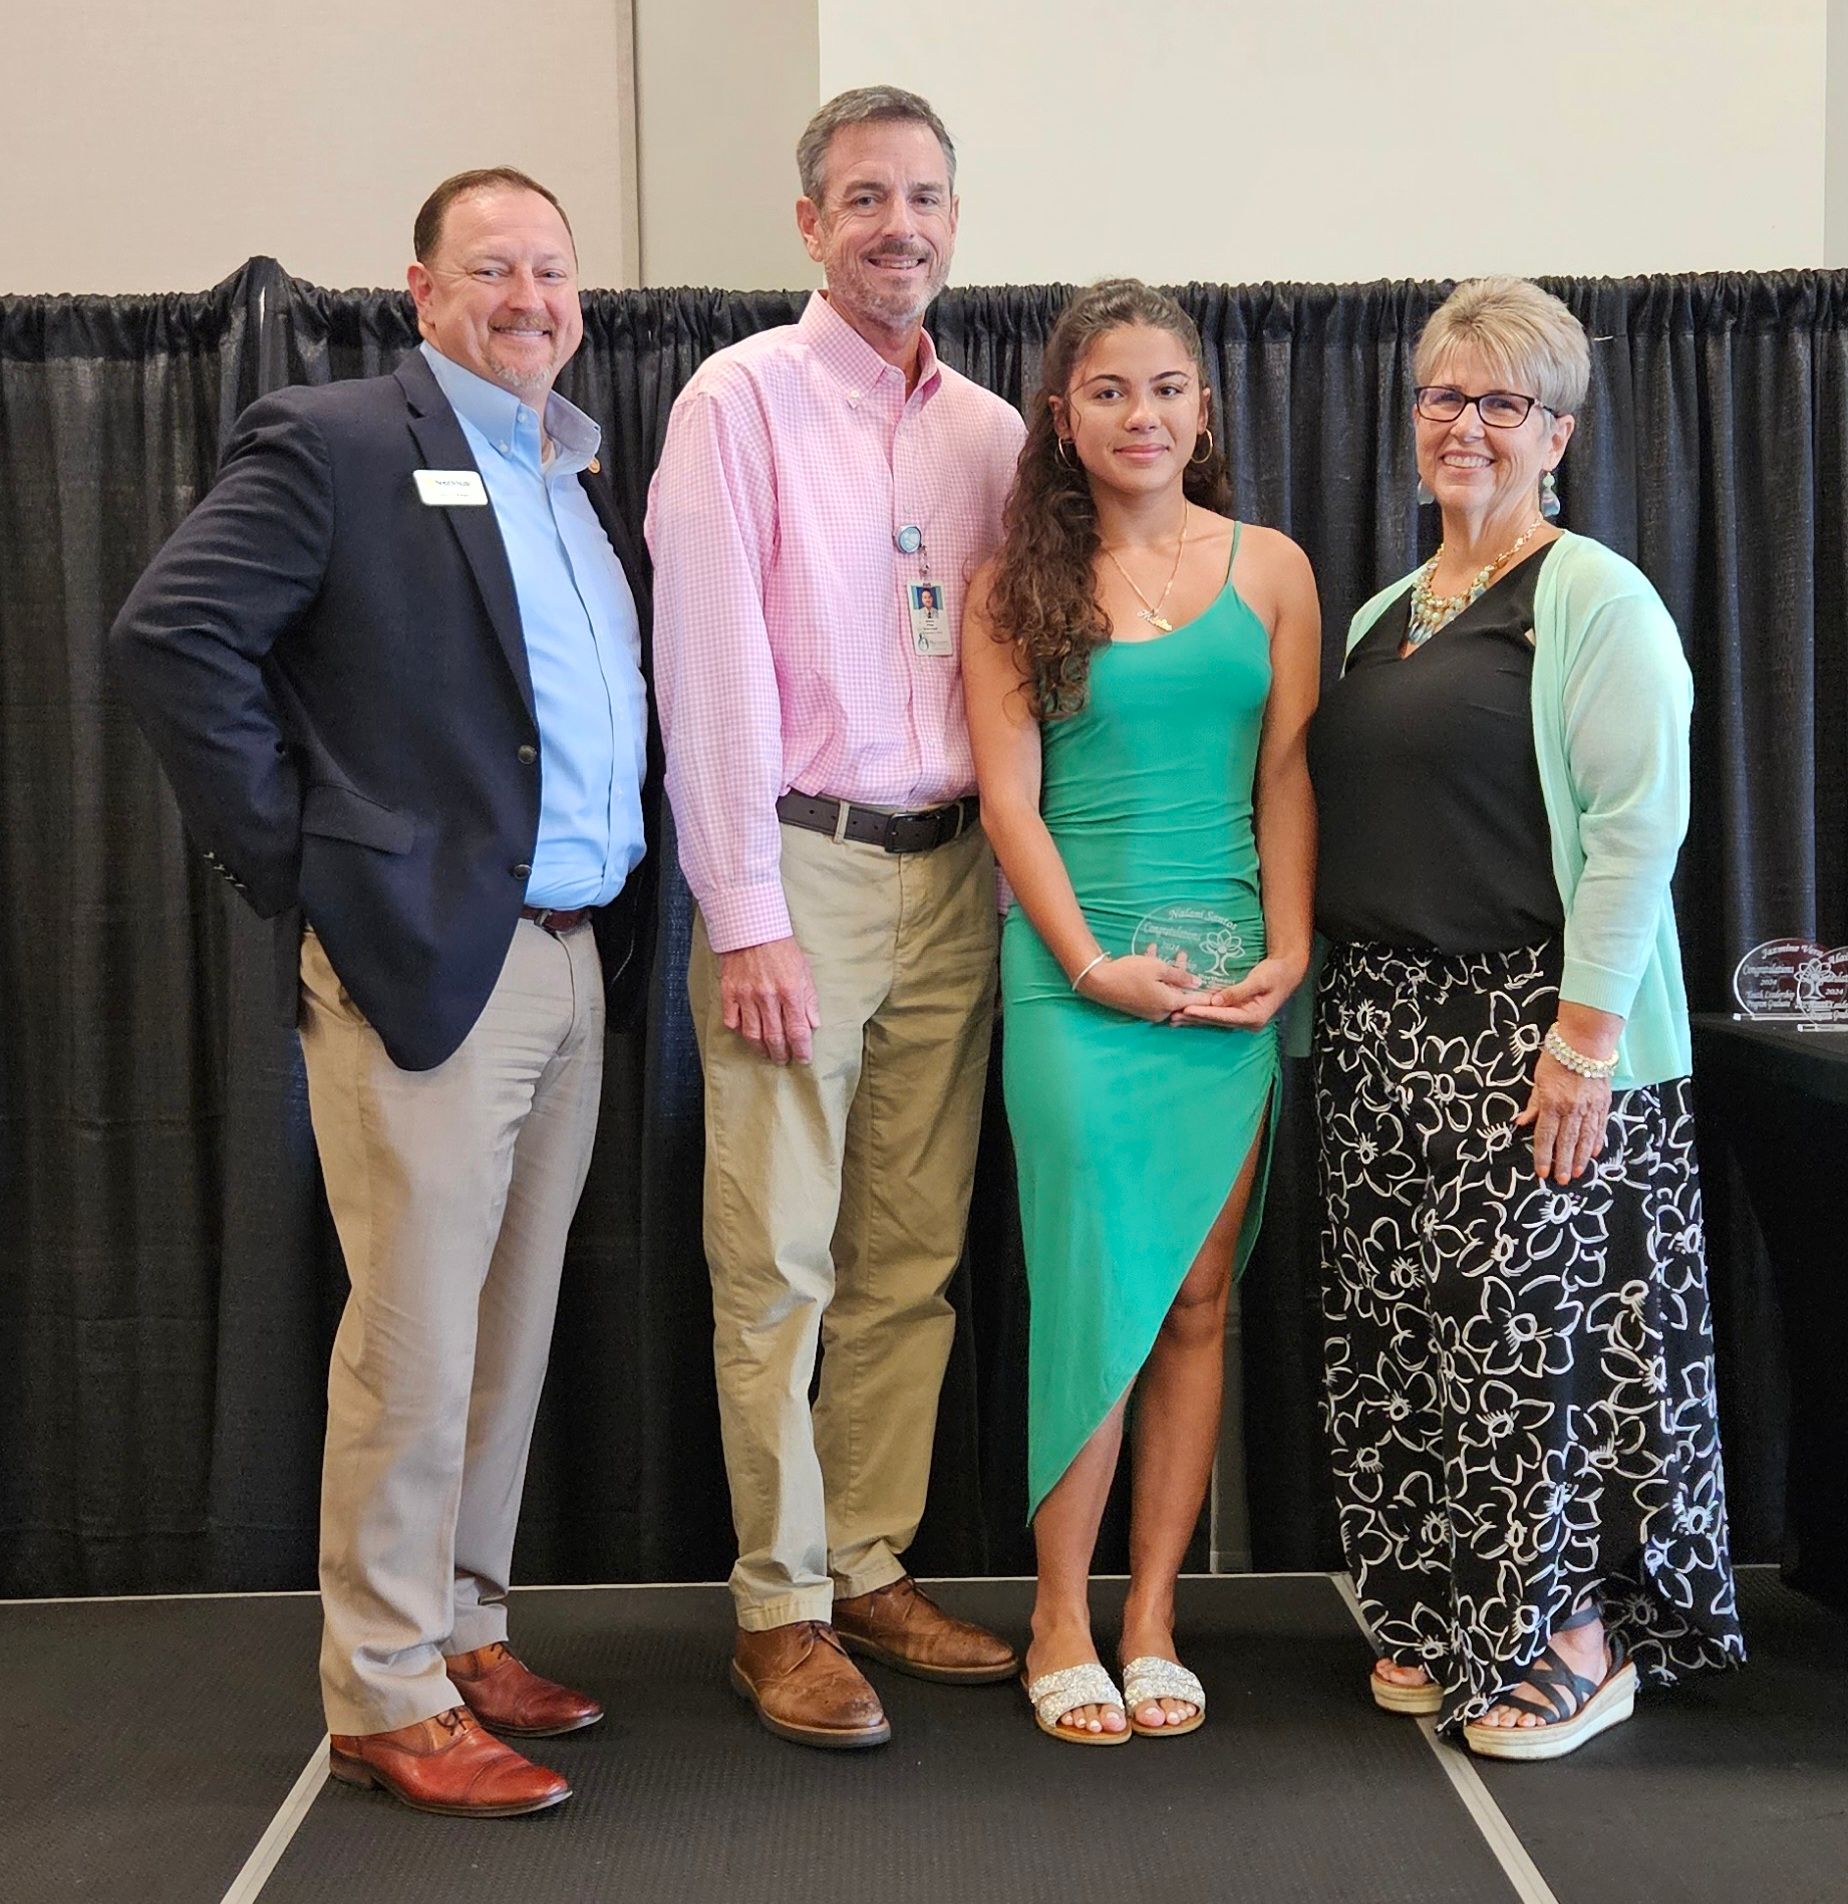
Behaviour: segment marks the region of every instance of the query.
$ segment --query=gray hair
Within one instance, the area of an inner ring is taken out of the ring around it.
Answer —
[[[949,187],[955,189],[956,151],[944,124],[924,97],[893,86],[879,85],[850,90],[836,96],[817,111],[798,140],[796,154],[803,195],[820,208],[826,187],[824,169],[828,148],[835,133],[847,126],[883,122],[910,122],[925,125],[937,138],[946,160]]]
[[[1426,324],[1414,349],[1413,370],[1417,383],[1429,383],[1444,360],[1455,350],[1475,350],[1515,383],[1530,381],[1540,403],[1557,414],[1575,413],[1586,397],[1590,373],[1589,343],[1583,325],[1559,299],[1528,280],[1510,276],[1488,276],[1461,282]]]

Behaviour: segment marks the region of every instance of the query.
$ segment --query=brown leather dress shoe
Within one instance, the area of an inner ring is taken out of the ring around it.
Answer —
[[[834,1624],[846,1649],[917,1677],[931,1681],[970,1684],[994,1683],[1018,1677],[1022,1664],[1010,1644],[983,1628],[950,1615],[934,1603],[908,1575],[886,1587],[834,1602]]]
[[[482,1725],[501,1735],[529,1737],[555,1737],[600,1723],[605,1713],[597,1700],[535,1674],[514,1656],[503,1641],[445,1659],[447,1674],[471,1712]]]
[[[734,1688],[755,1707],[761,1724],[778,1737],[813,1746],[829,1748],[871,1747],[890,1739],[890,1727],[876,1694],[844,1651],[833,1630],[824,1622],[800,1621],[760,1631],[738,1630],[730,1674]]]
[[[406,1727],[360,1736],[331,1736],[329,1771],[336,1780],[359,1787],[381,1787],[412,1809],[448,1816],[494,1818],[520,1815],[549,1808],[570,1797],[571,1787],[562,1776],[529,1760],[484,1732],[465,1708],[457,1707]]]

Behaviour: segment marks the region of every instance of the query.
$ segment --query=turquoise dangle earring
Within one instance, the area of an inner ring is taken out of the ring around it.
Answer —
[[[1435,494],[1421,477],[1416,486],[1416,501],[1420,506],[1429,505],[1435,501]]]
[[[1554,471],[1548,470],[1543,475],[1540,482],[1539,510],[1542,516],[1550,522],[1559,516],[1561,508]]]

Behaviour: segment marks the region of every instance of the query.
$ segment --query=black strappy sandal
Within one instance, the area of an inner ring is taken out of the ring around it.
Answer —
[[[1625,1658],[1621,1638],[1606,1636],[1607,1671],[1601,1683],[1574,1672],[1550,1642],[1521,1684],[1495,1702],[1537,1715],[1542,1723],[1536,1726],[1490,1726],[1475,1720],[1464,1727],[1465,1742],[1474,1754],[1506,1760],[1547,1760],[1564,1756],[1632,1715],[1637,1679],[1634,1665]],[[1577,1612],[1555,1629],[1555,1634],[1581,1628],[1599,1617],[1600,1609],[1594,1604]],[[1536,1691],[1546,1703],[1525,1695]]]

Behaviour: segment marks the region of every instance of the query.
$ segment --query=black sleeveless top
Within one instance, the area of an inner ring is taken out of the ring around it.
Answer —
[[[1324,696],[1309,733],[1309,751],[1320,824],[1316,905],[1317,929],[1338,942],[1372,942],[1450,953],[1501,951],[1544,942],[1563,931],[1563,910],[1551,867],[1550,838],[1536,759],[1531,710],[1535,593],[1551,545],[1512,568],[1469,607],[1409,656],[1399,656],[1410,618],[1410,594],[1386,611],[1348,657],[1342,676]]]

